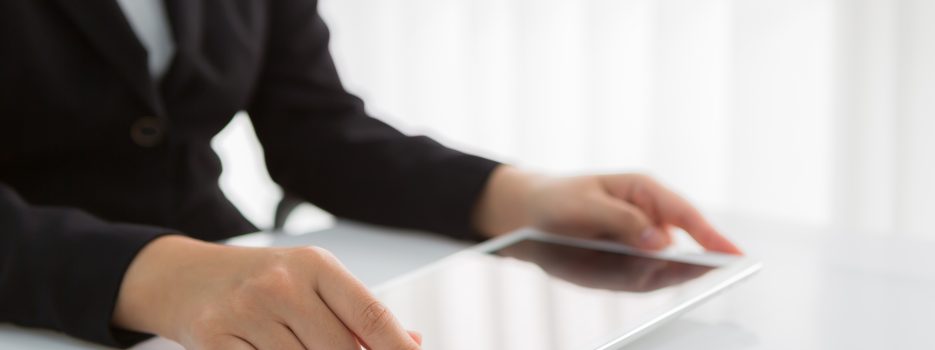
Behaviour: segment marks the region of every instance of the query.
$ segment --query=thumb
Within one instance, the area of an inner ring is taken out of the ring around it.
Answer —
[[[633,205],[612,197],[599,200],[594,211],[597,216],[597,221],[614,239],[631,246],[642,249],[657,250],[664,248],[670,244],[671,240],[667,232],[653,226],[645,213]]]

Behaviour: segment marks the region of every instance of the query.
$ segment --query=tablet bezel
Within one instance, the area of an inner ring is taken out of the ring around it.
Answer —
[[[672,300],[671,304],[665,311],[658,314],[649,315],[634,328],[620,330],[620,334],[598,342],[593,346],[593,350],[612,350],[620,347],[668,320],[672,319],[720,292],[757,272],[763,266],[759,261],[745,256],[738,256],[707,252],[675,252],[671,251],[651,252],[613,242],[592,240],[557,235],[532,229],[524,229],[484,242],[451,255],[440,260],[376,286],[373,290],[374,294],[379,297],[381,293],[445,266],[462,254],[477,253],[491,254],[510,245],[526,239],[531,239],[597,250],[710,266],[717,268],[693,280],[692,287]]]

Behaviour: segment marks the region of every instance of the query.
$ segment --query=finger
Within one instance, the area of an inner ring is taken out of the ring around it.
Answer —
[[[257,350],[255,347],[245,340],[239,337],[231,335],[223,335],[215,337],[196,350]]]
[[[362,283],[352,276],[340,263],[335,260],[336,268],[319,275],[318,290],[324,302],[353,333],[372,350],[391,349],[419,349],[419,346],[399,323],[386,307],[373,296]]]
[[[697,242],[704,248],[711,251],[739,255],[743,255],[742,251],[731,242],[727,238],[723,236],[706,221],[700,213],[693,209],[674,216],[671,221],[675,225],[685,230]]]
[[[250,323],[248,327],[244,327],[240,330],[240,334],[247,334],[245,338],[259,350],[305,350],[306,348],[290,328],[284,324],[273,321],[260,322]]]
[[[683,229],[704,248],[708,250],[732,254],[742,254],[740,250],[721,234],[702,216],[698,210],[682,197],[658,183],[650,179],[640,181],[631,188],[627,200],[652,213],[654,222],[659,226],[671,224]]]
[[[422,338],[423,340],[421,333],[420,333],[416,331],[410,331],[412,330],[408,331],[407,331],[410,336],[417,344],[422,345]]]
[[[422,337],[421,333],[414,331],[409,330],[411,331],[406,331],[409,335],[417,344],[421,346],[422,344]],[[362,345],[363,344],[364,348],[369,350],[370,348],[365,342],[361,341]]]
[[[309,349],[359,350],[360,346],[352,332],[340,321],[322,300],[317,297],[306,298],[306,304],[284,311],[287,323],[304,345]]]
[[[742,254],[738,248],[714,228],[694,206],[677,194],[657,184],[653,184],[648,187],[659,193],[657,206],[662,222],[674,225],[683,229],[697,242],[703,247],[708,250],[732,254]]]
[[[595,217],[595,221],[601,224],[606,231],[622,242],[635,247],[643,249],[657,250],[666,247],[671,242],[666,231],[653,227],[649,219],[639,208],[617,199],[608,197],[596,201],[591,211]]]
[[[653,181],[650,179],[645,179],[637,178],[637,180],[629,181],[629,186],[623,186],[626,192],[620,193],[615,189],[611,191],[613,195],[630,203],[641,209],[647,216],[653,224],[660,227],[664,225],[659,209],[659,195],[657,195],[658,189],[653,189],[647,188]]]

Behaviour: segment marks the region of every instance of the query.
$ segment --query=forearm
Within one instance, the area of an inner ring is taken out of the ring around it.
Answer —
[[[143,339],[140,335],[115,332],[111,325],[115,297],[128,267],[141,249],[170,230],[157,227],[107,222],[75,208],[36,206],[25,201],[10,187],[0,182],[0,271],[0,322],[9,322],[25,326],[49,328],[80,338],[111,346],[126,346]]]
[[[544,176],[524,171],[508,165],[501,165],[494,170],[477,204],[474,215],[474,226],[483,234],[488,237],[494,237],[531,224],[530,204],[534,199],[532,195],[534,189],[548,179]]]

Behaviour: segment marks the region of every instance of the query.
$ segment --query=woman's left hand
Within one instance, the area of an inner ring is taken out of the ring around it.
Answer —
[[[638,174],[595,175],[571,177],[546,177],[525,173],[509,166],[502,166],[495,170],[480,201],[475,217],[475,224],[481,231],[493,236],[505,233],[524,226],[533,226],[547,231],[579,237],[599,239],[610,239],[643,249],[656,250],[666,247],[672,243],[671,228],[676,227],[683,229],[703,247],[708,250],[732,254],[741,254],[740,250],[708,223],[698,210],[681,197],[646,175]]]

